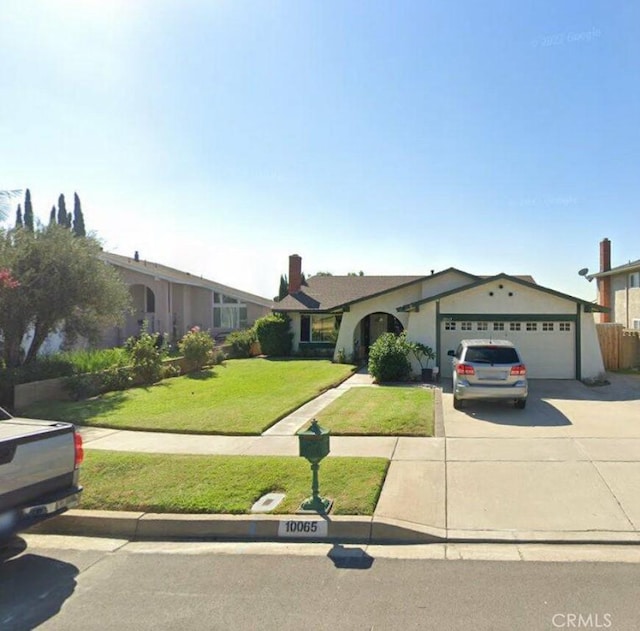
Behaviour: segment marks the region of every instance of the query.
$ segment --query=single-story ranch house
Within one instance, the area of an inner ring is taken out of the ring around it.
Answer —
[[[456,348],[461,339],[471,338],[511,339],[521,351],[531,378],[586,379],[597,377],[605,371],[592,312],[605,309],[599,305],[537,285],[532,277],[501,274],[493,276],[479,276],[453,268],[423,276],[317,276],[304,280],[301,272],[302,258],[296,254],[289,257],[289,295],[274,305],[274,310],[291,316],[294,351],[325,349],[336,358],[343,352],[346,357],[364,358],[371,344],[383,333],[406,331],[407,338],[431,346],[436,353],[435,364],[443,377],[451,377],[451,363],[447,352]]]
[[[169,335],[172,340],[180,339],[190,328],[197,326],[215,335],[249,327],[259,318],[271,312],[274,301],[157,263],[140,259],[137,251],[132,258],[108,252],[101,252],[101,259],[116,268],[129,288],[133,301],[133,313],[127,315],[124,327],[113,327],[104,333],[103,346],[119,346],[129,337],[139,334],[145,320],[149,331]]]

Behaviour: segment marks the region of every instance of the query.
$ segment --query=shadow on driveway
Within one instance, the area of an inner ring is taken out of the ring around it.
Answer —
[[[554,406],[543,399],[548,396],[546,388],[539,389],[540,383],[549,384],[550,380],[539,380],[535,382],[529,381],[529,393],[526,409],[516,409],[511,400],[499,401],[465,401],[462,408],[455,412],[475,419],[498,425],[505,425],[521,427],[559,427],[572,425],[570,419]],[[452,394],[452,380],[443,380],[442,387],[444,393]],[[577,384],[581,387],[587,389],[582,383],[568,380],[568,384]]]

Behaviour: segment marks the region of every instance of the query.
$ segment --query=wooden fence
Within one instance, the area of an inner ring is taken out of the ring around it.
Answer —
[[[600,346],[605,367],[606,370],[620,370],[634,368],[640,366],[640,331],[636,330],[625,329],[622,324],[612,323],[596,324]]]

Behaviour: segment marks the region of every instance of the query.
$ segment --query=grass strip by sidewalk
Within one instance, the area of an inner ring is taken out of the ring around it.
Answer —
[[[321,426],[331,430],[332,435],[382,435],[405,436],[434,436],[434,391],[427,388],[394,386],[373,388],[356,387],[351,388],[318,414],[317,419]]]
[[[354,372],[355,367],[347,364],[335,364],[328,360],[275,360],[255,358],[244,360],[229,360],[212,370],[165,380],[153,386],[108,393],[95,398],[81,401],[57,401],[35,404],[24,411],[23,416],[71,422],[85,425],[132,430],[211,434],[246,435],[259,434],[279,420],[325,390],[340,383]]]
[[[311,494],[311,474],[309,462],[301,458],[266,456],[212,456],[145,454],[103,451],[87,451],[81,472],[81,480],[85,489],[80,508],[90,509],[178,513],[243,514],[248,512],[255,501],[268,492],[284,492],[287,496],[274,512],[280,514],[294,514],[302,501]],[[388,467],[388,460],[381,458],[330,457],[322,461],[319,474],[320,494],[334,499],[333,514],[354,515],[372,515],[375,508]]]

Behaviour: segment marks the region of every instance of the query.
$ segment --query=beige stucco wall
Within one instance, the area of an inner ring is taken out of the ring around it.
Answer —
[[[582,379],[594,379],[602,375],[605,370],[600,346],[597,333],[596,323],[591,313],[582,313],[580,318],[581,326],[581,359]]]
[[[622,324],[627,328],[633,328],[633,319],[640,319],[640,287],[627,287],[628,279],[628,274],[611,277],[611,289],[613,297],[612,305],[613,307],[612,321]]]

